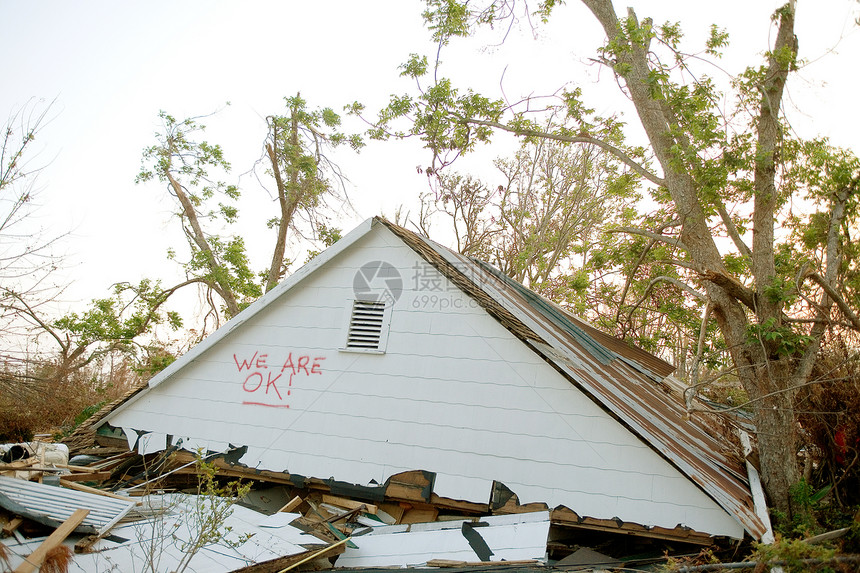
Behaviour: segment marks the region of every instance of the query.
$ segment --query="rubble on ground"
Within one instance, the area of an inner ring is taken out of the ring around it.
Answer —
[[[67,571],[112,571],[161,570],[269,572],[339,568],[343,570],[389,567],[428,567],[471,570],[502,565],[525,569],[599,570],[665,561],[664,554],[695,554],[714,540],[699,534],[583,518],[566,508],[549,508],[542,504],[520,505],[514,494],[500,485],[490,505],[440,498],[431,492],[424,471],[405,472],[389,480],[376,500],[367,498],[368,489],[344,483],[257,470],[230,463],[230,453],[203,456],[176,449],[141,456],[116,444],[75,448],[78,454],[70,460],[64,444],[19,444],[0,464],[0,521],[9,571],[36,571],[52,551],[73,552]],[[251,489],[224,513],[229,514],[214,532],[205,530],[216,505],[229,502],[200,491],[202,461],[215,467],[215,483],[239,480]],[[13,445],[0,447],[0,456],[12,451]]]

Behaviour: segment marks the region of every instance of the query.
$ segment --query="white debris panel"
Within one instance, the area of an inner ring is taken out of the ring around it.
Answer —
[[[467,520],[376,527],[369,534],[354,537],[350,540],[358,548],[348,548],[337,560],[334,566],[351,568],[370,567],[397,567],[420,566],[431,560],[443,559],[468,562],[499,561],[544,560],[550,524],[549,511],[531,513],[485,517],[476,522]]]

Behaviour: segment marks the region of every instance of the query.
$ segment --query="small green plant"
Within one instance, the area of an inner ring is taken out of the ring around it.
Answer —
[[[233,511],[232,506],[249,493],[252,483],[243,483],[239,480],[220,485],[217,479],[217,469],[214,463],[207,461],[199,449],[195,465],[198,479],[198,491],[192,503],[193,510],[188,517],[190,521],[189,526],[192,535],[189,540],[179,542],[183,556],[174,573],[182,573],[189,565],[192,558],[202,549],[211,545],[220,544],[235,548],[245,543],[250,535],[243,535],[235,540],[228,539],[228,535],[232,532],[232,528],[224,524]]]
[[[816,514],[819,504],[832,488],[828,485],[816,491],[814,487],[803,478],[790,488],[793,511],[790,516],[782,512],[774,511],[775,530],[787,538],[808,537],[817,533],[820,528],[816,518]]]
[[[234,480],[222,486],[217,477],[218,472],[214,463],[208,461],[202,450],[197,450],[195,464],[198,482],[196,495],[191,495],[184,498],[171,495],[148,495],[147,510],[156,516],[153,521],[137,531],[138,540],[143,550],[140,561],[146,573],[159,573],[163,572],[162,559],[170,552],[165,550],[171,545],[179,550],[179,562],[168,570],[174,573],[181,573],[189,567],[195,555],[207,547],[218,545],[235,548],[244,544],[252,534],[244,534],[231,539],[232,528],[224,525],[233,511],[233,506],[250,491],[252,484]],[[180,521],[174,522],[166,516],[182,511]]]
[[[810,565],[803,560],[814,560],[826,562],[835,556],[835,550],[821,545],[813,545],[798,539],[787,539],[776,533],[774,542],[770,544],[756,544],[751,560],[761,563],[779,562],[786,573],[806,571],[810,570]],[[817,571],[834,571],[829,568],[818,568]]]

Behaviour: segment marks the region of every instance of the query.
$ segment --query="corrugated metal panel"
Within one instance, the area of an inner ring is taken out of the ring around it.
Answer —
[[[391,230],[513,332],[533,348],[601,406],[615,416],[653,449],[686,475],[758,539],[767,529],[756,514],[745,472],[738,462],[728,455],[732,445],[709,432],[707,419],[698,413],[689,417],[681,399],[667,394],[665,387],[646,373],[649,368],[633,368],[628,361],[637,362],[637,353],[628,353],[624,359],[607,360],[610,351],[592,338],[586,345],[583,336],[589,336],[583,328],[571,328],[572,322],[543,299],[525,296],[527,290],[470,259],[390,223],[385,223]]]
[[[12,478],[0,476],[0,506],[21,515],[42,523],[57,526],[69,518],[76,509],[90,509],[89,515],[75,531],[82,533],[94,533],[101,534],[107,531],[133,508],[137,502],[133,500],[125,501],[115,498]]]

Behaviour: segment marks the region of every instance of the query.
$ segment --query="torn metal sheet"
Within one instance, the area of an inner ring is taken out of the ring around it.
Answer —
[[[102,534],[108,531],[136,505],[136,500],[125,501],[115,498],[12,478],[0,476],[0,506],[12,512],[49,526],[57,527],[70,517],[76,509],[87,509],[91,512],[76,529],[75,532]]]
[[[464,520],[377,527],[367,534],[351,538],[357,549],[348,548],[337,560],[335,566],[340,568],[420,566],[433,559],[441,559],[471,562],[476,561],[544,560],[550,523],[548,511],[530,513],[485,517],[477,521]]]

